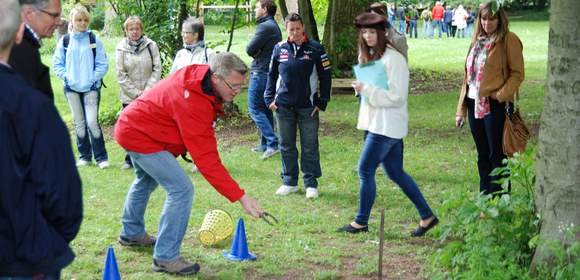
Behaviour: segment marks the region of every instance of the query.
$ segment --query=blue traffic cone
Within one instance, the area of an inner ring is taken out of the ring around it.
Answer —
[[[108,249],[107,253],[107,257],[106,257],[102,280],[121,280],[120,273],[119,273],[115,255],[114,250],[112,246],[111,245]]]
[[[232,240],[231,252],[225,252],[223,255],[230,260],[237,261],[252,260],[256,260],[256,256],[248,251],[244,222],[241,217],[238,222],[235,235],[233,241]]]

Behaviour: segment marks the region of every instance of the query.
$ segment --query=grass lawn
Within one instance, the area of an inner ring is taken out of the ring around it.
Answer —
[[[222,197],[198,174],[190,174],[196,189],[189,226],[181,250],[182,256],[201,263],[202,269],[198,279],[369,279],[377,275],[379,208],[385,208],[385,253],[383,270],[389,279],[416,279],[429,278],[430,256],[437,248],[436,231],[425,238],[411,238],[408,233],[417,226],[419,217],[412,204],[381,170],[377,170],[377,197],[370,221],[370,233],[353,236],[334,233],[336,228],[352,220],[358,207],[358,191],[357,161],[362,145],[362,132],[356,130],[357,100],[351,95],[334,96],[326,112],[321,114],[320,144],[323,177],[319,179],[321,196],[317,200],[307,201],[303,190],[286,198],[273,195],[279,185],[280,155],[263,162],[249,149],[259,141],[254,127],[221,128],[218,134],[222,159],[234,178],[271,213],[280,220],[280,224],[272,227],[262,221],[247,217],[238,203],[230,203]],[[475,147],[467,129],[454,129],[454,117],[458,90],[410,96],[410,131],[405,140],[405,169],[415,179],[435,213],[452,191],[478,191]],[[114,246],[122,279],[173,279],[177,277],[151,272],[152,249],[126,249],[117,243],[123,203],[134,173],[120,170],[124,155],[122,149],[108,136],[107,146],[112,167],[103,171],[94,166],[81,168],[85,209],[82,229],[72,245],[77,255],[75,262],[63,271],[63,279],[100,279],[108,245]],[[526,80],[521,90],[521,106],[526,120],[537,128],[542,108],[547,56],[548,21],[516,21],[510,26],[523,42],[526,65]],[[231,262],[222,257],[223,252],[229,250],[229,243],[221,247],[204,248],[196,237],[205,213],[216,208],[227,210],[235,218],[244,217],[249,249],[259,257],[256,262]],[[408,42],[410,67],[462,74],[462,67],[469,43],[467,39],[412,39]],[[120,38],[104,38],[111,68],[105,79],[109,88],[102,90],[101,114],[115,113],[120,107],[114,69],[114,48]],[[153,193],[145,218],[148,232],[155,234],[166,193],[160,190]],[[60,81],[53,77],[57,108],[65,120],[71,125],[71,114],[63,94]],[[249,62],[244,49],[254,30],[246,28],[236,33],[233,50]],[[218,27],[209,27],[205,38],[225,38],[227,34],[217,34]],[[246,95],[242,94],[235,102],[246,112]],[[45,64],[52,65],[50,55],[44,55]],[[441,215],[440,220],[445,223],[447,217]]]

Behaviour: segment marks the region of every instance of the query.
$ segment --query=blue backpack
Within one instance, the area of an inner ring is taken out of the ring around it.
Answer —
[[[93,71],[95,68],[95,63],[94,63],[96,56],[96,38],[93,32],[88,32],[89,34],[90,47],[92,51],[93,57]],[[66,59],[66,54],[70,41],[70,34],[66,33],[68,34],[64,35],[63,41],[64,55],[65,61]],[[103,79],[101,79],[101,83],[102,87],[107,88],[107,87],[104,83]]]

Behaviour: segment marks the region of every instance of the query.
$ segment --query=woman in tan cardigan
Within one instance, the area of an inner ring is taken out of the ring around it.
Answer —
[[[135,16],[129,16],[124,24],[124,29],[126,36],[116,45],[116,73],[117,79],[120,85],[120,100],[124,109],[128,105],[145,91],[153,86],[160,80],[162,68],[159,49],[155,42],[143,35],[143,25],[139,17]],[[122,169],[128,169],[132,167],[132,163],[129,155],[126,155]]]
[[[467,117],[471,132],[476,145],[478,156],[477,164],[480,178],[480,193],[489,194],[503,190],[500,185],[493,182],[499,178],[490,175],[493,169],[502,166],[502,160],[506,157],[503,153],[502,144],[502,137],[505,118],[506,105],[513,109],[512,102],[524,78],[523,46],[519,38],[508,29],[508,20],[506,12],[501,8],[494,14],[491,8],[491,2],[487,2],[480,5],[476,23],[476,28],[466,60],[464,78],[456,113],[456,126],[461,127]]]

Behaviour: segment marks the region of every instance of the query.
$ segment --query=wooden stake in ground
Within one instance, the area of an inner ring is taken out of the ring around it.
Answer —
[[[382,280],[382,265],[384,238],[384,220],[385,218],[384,213],[384,209],[383,207],[380,211],[381,215],[381,219],[379,237],[379,251],[378,270],[378,280]]]

